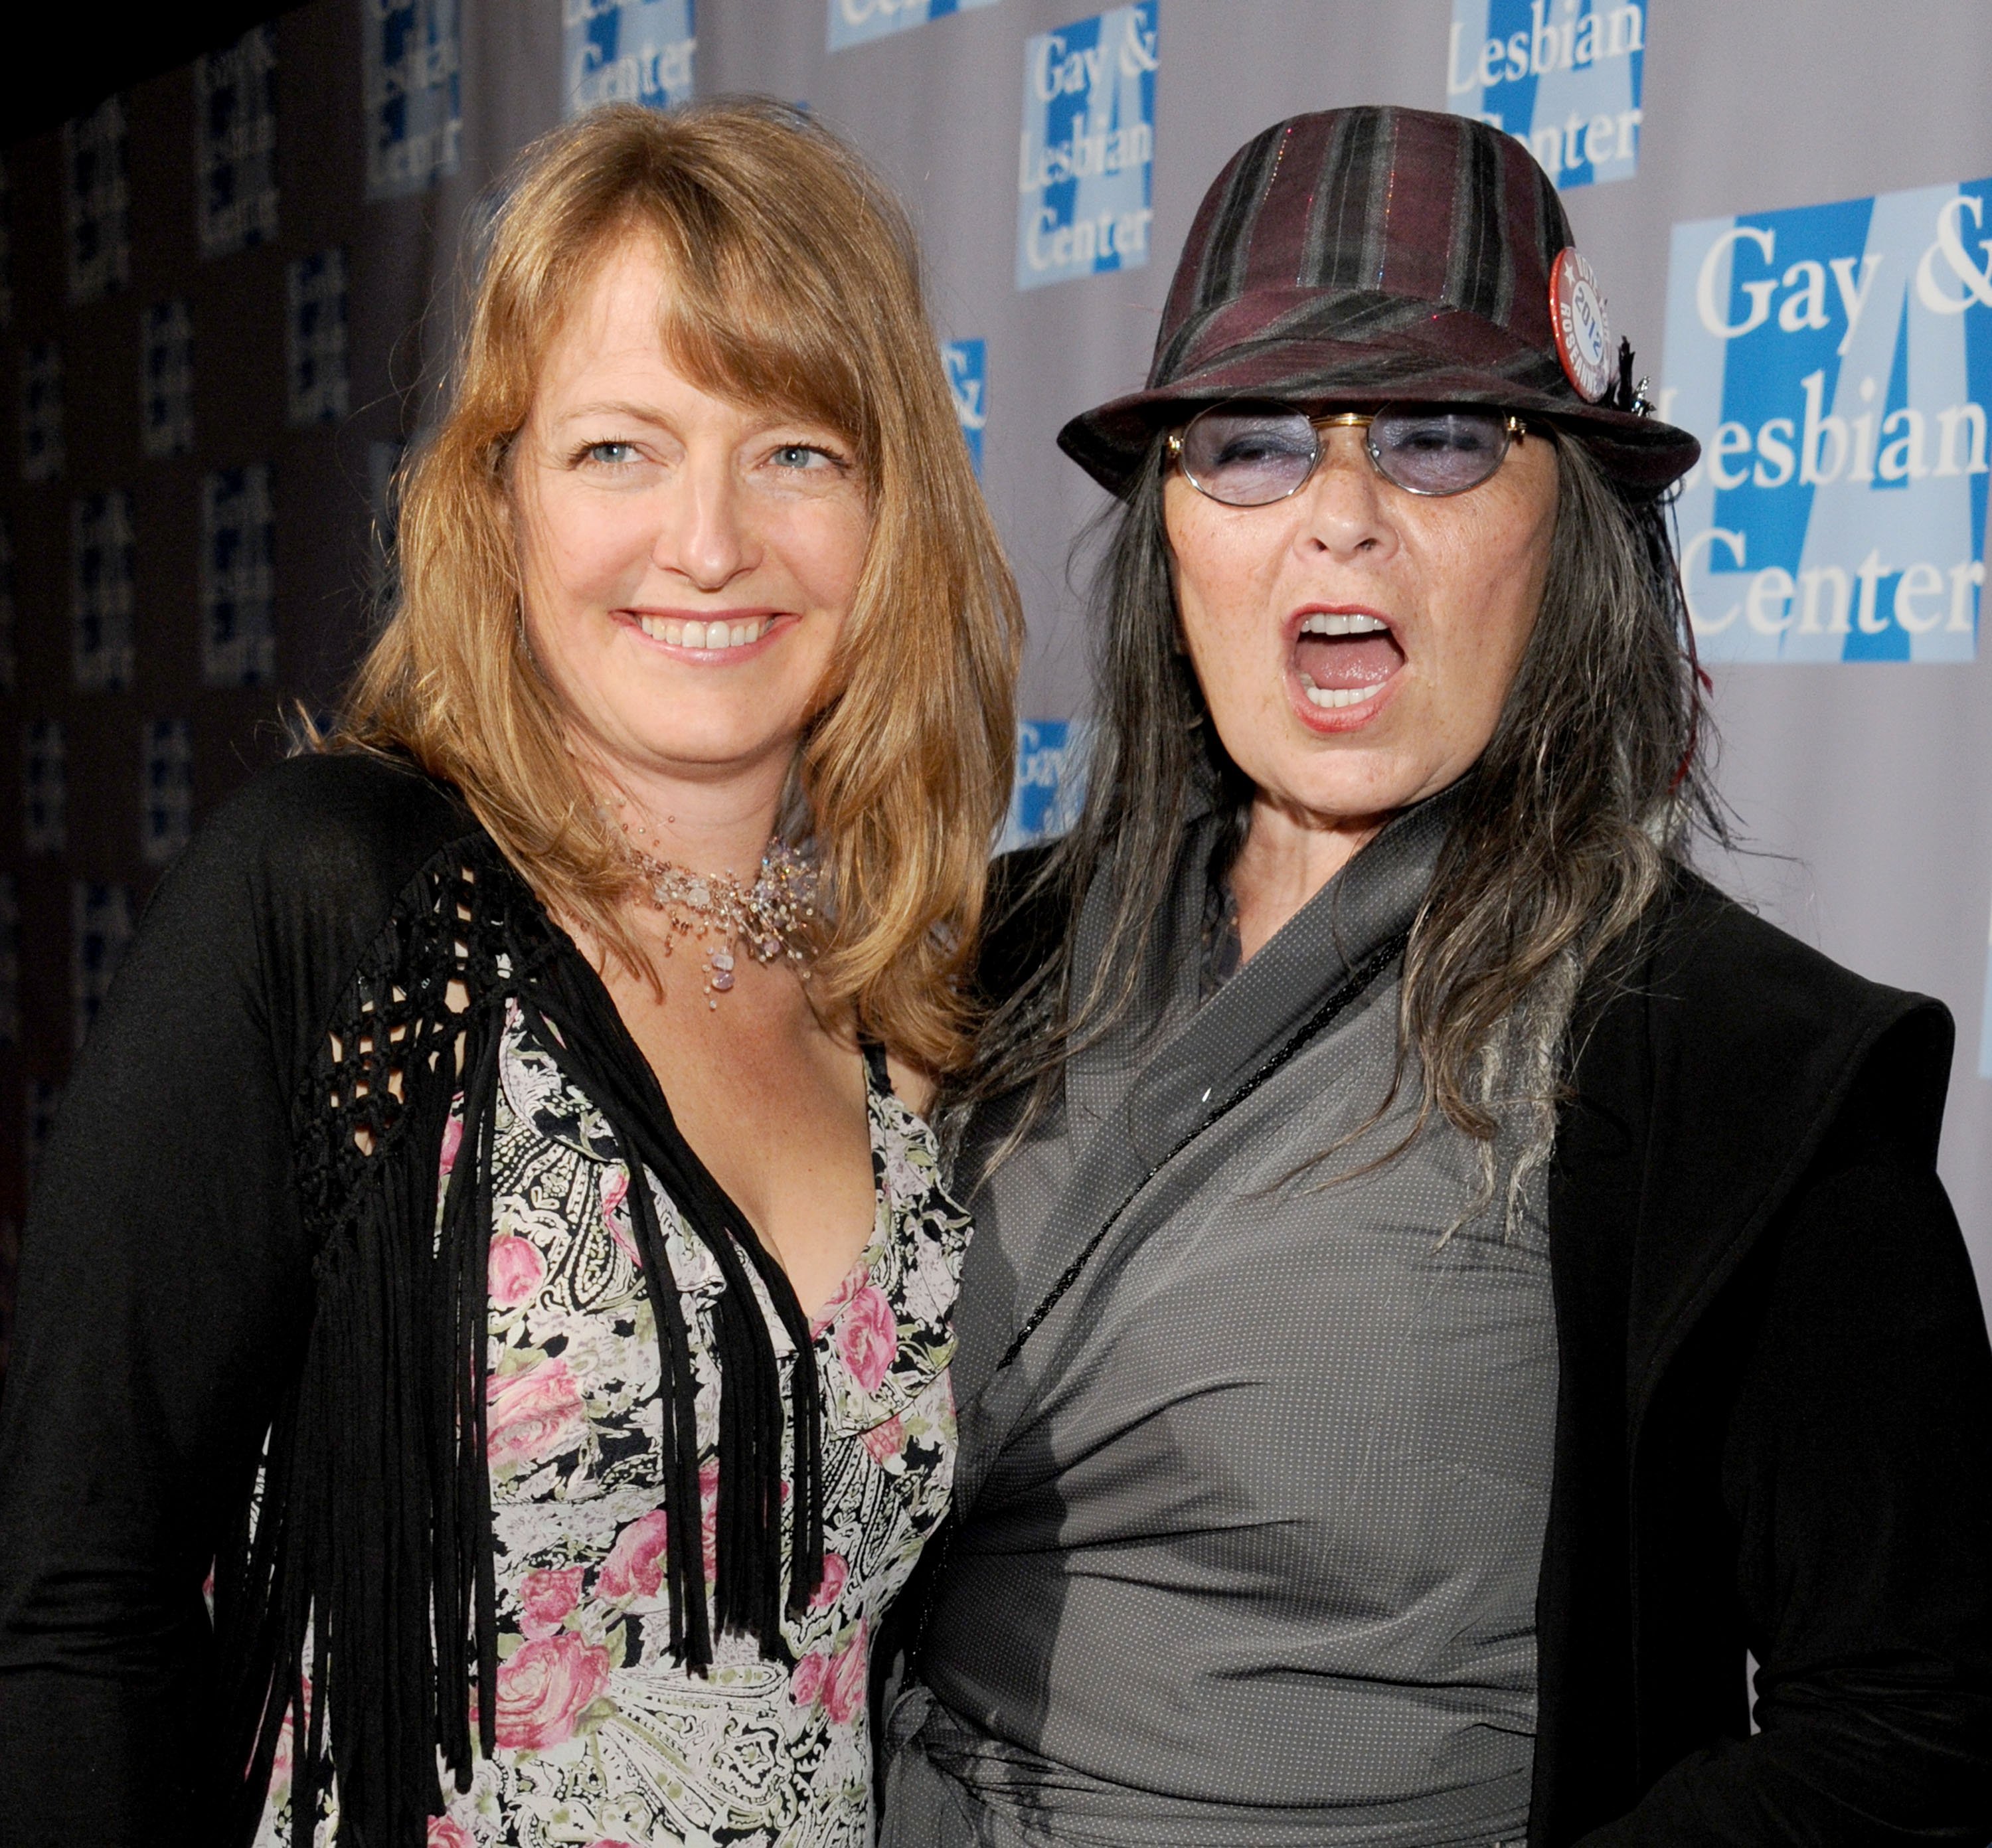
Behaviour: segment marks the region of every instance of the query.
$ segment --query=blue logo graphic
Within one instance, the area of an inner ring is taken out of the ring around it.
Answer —
[[[629,101],[664,109],[690,101],[694,91],[695,0],[563,0],[565,111],[571,118],[602,103]]]
[[[195,60],[198,238],[203,257],[223,254],[272,240],[277,236],[279,202],[276,159],[277,56],[275,27],[268,24],[253,27],[233,45]]]
[[[828,0],[827,49],[833,52],[961,12],[995,4],[997,0]]]
[[[268,684],[275,677],[274,583],[274,516],[269,463],[258,462],[209,473],[203,478],[199,589],[203,614],[202,677],[204,686],[242,687]]]
[[[981,479],[983,462],[983,439],[986,421],[986,349],[982,339],[944,343],[940,350],[957,418],[964,436],[977,479]]]
[[[368,198],[377,199],[422,192],[441,176],[455,173],[459,165],[462,119],[462,62],[458,0],[363,0],[363,90],[366,123]]]
[[[348,281],[344,247],[337,246],[292,261],[286,265],[287,421],[295,428],[338,421],[346,415],[349,403],[348,334]]]
[[[128,285],[130,273],[130,217],[126,114],[123,97],[113,95],[90,113],[65,121],[62,130],[70,299],[76,303],[91,301]]]
[[[1084,723],[1052,719],[1019,721],[1015,776],[1011,808],[997,851],[1002,851],[1056,837],[1070,830],[1083,803],[1087,737]]]
[[[148,305],[139,315],[141,343],[141,448],[148,459],[168,458],[190,452],[193,446],[193,369],[190,309],[184,298]]]
[[[1985,556],[1988,404],[1992,404],[1992,179],[1676,226],[1672,239],[1661,414],[1698,436],[1704,455],[1686,479],[1678,509],[1684,575],[1701,652],[1721,660],[1966,660],[1973,659]]]
[[[113,977],[133,934],[134,909],[130,888],[122,885],[79,881],[72,884],[71,984],[74,1045],[80,1048],[108,992]]]
[[[1024,289],[1099,272],[1145,266],[1148,256],[1158,49],[1157,0],[1142,0],[1029,39],[1025,51],[1018,186],[1017,287]]]
[[[1563,189],[1628,178],[1636,172],[1647,12],[1646,0],[1454,0],[1447,75],[1448,106],[1455,113],[1473,115],[1523,140],[1550,176]]]
[[[135,673],[135,527],[132,495],[127,489],[79,496],[71,503],[72,656],[74,684],[81,690],[123,690],[131,687]]]
[[[183,718],[161,718],[147,720],[141,730],[143,748],[140,792],[140,842],[142,858],[148,866],[165,866],[190,840],[193,806],[193,761],[189,721]]]

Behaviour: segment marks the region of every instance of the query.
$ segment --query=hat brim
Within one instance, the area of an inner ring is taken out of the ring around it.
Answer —
[[[1516,364],[1519,350],[1500,368],[1465,362],[1417,339],[1349,341],[1317,338],[1254,342],[1226,350],[1215,364],[1163,385],[1124,396],[1073,418],[1059,433],[1059,447],[1105,488],[1124,498],[1157,431],[1178,426],[1206,404],[1254,397],[1275,397],[1315,409],[1388,401],[1484,404],[1545,418],[1581,438],[1608,473],[1637,490],[1658,494],[1688,472],[1700,455],[1700,444],[1690,434],[1655,418],[1584,401],[1554,364]]]

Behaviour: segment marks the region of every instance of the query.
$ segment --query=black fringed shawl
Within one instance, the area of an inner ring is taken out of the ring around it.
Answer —
[[[698,1668],[711,1662],[714,1627],[742,1630],[781,1658],[783,1407],[776,1354],[746,1267],[756,1269],[794,1345],[790,1410],[796,1439],[787,1606],[800,1613],[818,1586],[821,1568],[820,1428],[811,1333],[787,1278],[675,1128],[661,1089],[597,976],[481,831],[452,844],[418,875],[353,977],[296,1105],[298,1177],[316,1249],[316,1308],[302,1378],[277,1417],[259,1516],[217,1568],[217,1621],[227,1682],[240,1691],[227,1730],[235,1759],[252,1764],[234,1836],[253,1837],[285,1713],[294,1720],[293,1826],[305,1842],[329,1759],[337,1769],[342,1816],[362,1843],[414,1842],[440,1804],[432,1745],[466,1789],[472,1768],[467,1689],[494,1687],[497,1672],[489,1496],[485,1460],[487,1272],[498,1053],[510,1001],[571,1080],[604,1113],[630,1174],[653,1173],[725,1274],[715,1334],[721,1376],[716,1587],[708,1613],[704,1581],[691,1345],[650,1189],[631,1186],[632,1221],[662,1351],[664,1426],[660,1457],[673,1655]],[[454,1096],[463,1096],[462,1148],[437,1215],[440,1149]],[[495,1751],[495,1698],[479,1703],[482,1751]],[[301,1669],[309,1632],[316,1697],[305,1702]]]
[[[254,836],[234,852],[199,843],[148,914],[106,1032],[125,1042],[180,1007],[191,956],[226,962],[251,991],[226,1003],[281,1045],[268,1076],[290,1079],[288,1173],[309,1280],[297,1279],[298,1362],[271,1362],[277,1400],[215,1441],[217,1492],[188,1525],[134,1549],[178,1555],[170,1567],[140,1557],[128,1577],[214,1562],[212,1703],[186,1745],[200,1758],[181,1836],[168,1787],[155,1791],[159,1839],[248,1843],[258,1827],[284,1720],[292,1720],[294,1836],[305,1843],[328,1777],[339,1785],[341,1848],[418,1848],[442,1801],[437,1758],[468,1788],[473,1692],[496,1687],[492,1519],[485,1457],[486,1273],[498,1052],[510,1002],[610,1123],[631,1175],[650,1170],[725,1274],[715,1330],[721,1379],[716,1586],[708,1611],[703,1570],[694,1386],[687,1326],[650,1190],[629,1188],[632,1222],[663,1354],[659,1499],[666,1512],[672,1652],[695,1668],[710,1662],[715,1631],[735,1628],[784,1659],[781,1612],[805,1608],[821,1576],[820,1434],[812,1338],[790,1284],[676,1130],[660,1088],[595,973],[449,793],[394,766],[346,759],[287,764],[215,825]],[[51,1156],[57,1201],[71,1177],[101,1220],[118,1113],[87,1100],[125,1074],[99,1059]],[[788,1413],[795,1434],[791,1544],[782,1559],[783,1406],[777,1358],[748,1271],[756,1270],[795,1347]],[[23,1372],[46,1375],[68,1303],[39,1288],[25,1307]],[[214,1223],[189,1236],[243,1239],[245,1300],[285,1229]],[[0,1518],[0,1556],[42,1548],[43,1591],[63,1580],[60,1534],[11,1535]],[[26,1497],[56,1495],[18,1417],[6,1429]],[[463,1139],[438,1215],[441,1148],[454,1096],[462,1093]],[[146,1741],[71,1738],[80,1764],[142,1755]],[[366,897],[384,864],[410,865],[381,921]],[[175,1168],[174,1125],[210,1106],[189,1098],[177,1113],[165,1099],[160,1172]],[[169,1669],[190,1687],[206,1679],[191,1638]],[[495,1696],[477,1700],[483,1751],[494,1750]],[[234,1150],[197,1151],[225,1192]],[[247,886],[262,912],[230,940]],[[104,1625],[143,1630],[145,1614],[114,1609]],[[124,1689],[100,1724],[132,1726]],[[36,1249],[69,1255],[65,1226]],[[136,1223],[111,1233],[142,1246],[150,1229]],[[245,1094],[243,1123],[275,1113]],[[7,1608],[0,1600],[0,1670],[7,1667]],[[118,1047],[145,1083],[145,1051]],[[157,1730],[182,1722],[161,1702]],[[258,1082],[238,1055],[234,1083]],[[56,1386],[31,1386],[44,1410]]]

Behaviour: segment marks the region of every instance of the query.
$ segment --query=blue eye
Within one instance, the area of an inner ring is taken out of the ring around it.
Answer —
[[[805,470],[815,462],[831,462],[834,460],[827,452],[811,445],[800,444],[781,445],[773,452],[771,459],[780,468]]]
[[[636,459],[635,445],[618,439],[590,445],[585,452],[585,459],[612,466],[625,465]]]

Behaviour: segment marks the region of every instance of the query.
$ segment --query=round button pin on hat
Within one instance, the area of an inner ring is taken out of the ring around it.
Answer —
[[[1555,344],[1565,375],[1584,400],[1594,404],[1602,399],[1614,382],[1607,304],[1594,269],[1574,247],[1564,247],[1555,257],[1550,275],[1551,314]]]

